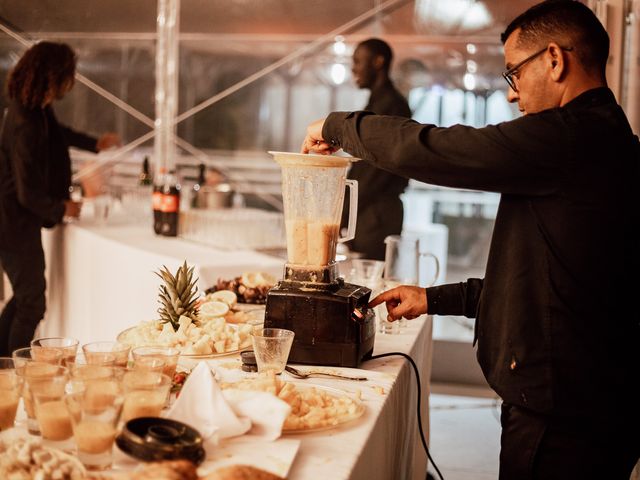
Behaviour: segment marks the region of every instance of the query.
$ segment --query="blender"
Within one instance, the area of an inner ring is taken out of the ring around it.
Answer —
[[[266,302],[265,327],[284,328],[296,332],[289,359],[293,363],[354,367],[372,354],[375,334],[375,321],[373,311],[367,307],[372,290],[363,286],[347,283],[340,277],[335,259],[337,244],[354,238],[357,213],[357,182],[345,179],[349,165],[357,158],[281,152],[270,152],[282,168],[282,184],[288,260],[284,267],[283,280],[269,291]],[[340,223],[346,184],[349,189],[349,219],[346,236],[340,237]]]

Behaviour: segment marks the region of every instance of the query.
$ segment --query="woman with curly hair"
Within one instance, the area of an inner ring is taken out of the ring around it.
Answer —
[[[11,283],[13,295],[0,315],[0,356],[8,356],[15,349],[28,346],[37,326],[45,312],[45,262],[41,239],[41,227],[50,228],[62,222],[63,217],[79,217],[81,204],[70,200],[71,166],[68,147],[72,146],[96,152],[119,143],[117,135],[105,134],[99,140],[59,125],[51,104],[62,97],[73,88],[77,56],[67,44],[40,41],[25,52],[8,76],[7,91],[9,102],[0,131],[0,261]]]

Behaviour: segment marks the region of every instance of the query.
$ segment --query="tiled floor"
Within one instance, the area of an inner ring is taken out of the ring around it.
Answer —
[[[492,398],[457,396],[432,393],[430,399],[430,447],[432,456],[446,480],[494,480],[498,478],[498,463],[500,432],[499,415],[499,402]],[[435,477],[435,472],[431,467],[430,471]]]

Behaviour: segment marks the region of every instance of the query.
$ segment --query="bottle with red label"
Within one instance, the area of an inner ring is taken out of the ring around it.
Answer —
[[[159,235],[162,229],[162,203],[163,191],[166,174],[166,168],[161,167],[153,185],[152,201],[153,211],[154,232]]]
[[[161,203],[162,219],[161,234],[165,236],[172,236],[174,237],[178,235],[178,230],[180,206],[180,194],[181,186],[175,170],[171,170],[167,176],[166,174],[164,185],[162,191],[162,205]]]

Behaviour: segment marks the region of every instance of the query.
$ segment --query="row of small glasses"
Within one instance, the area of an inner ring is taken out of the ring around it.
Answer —
[[[65,449],[73,448],[73,438],[80,460],[89,468],[106,468],[111,464],[112,450],[117,425],[139,416],[158,416],[167,402],[171,385],[171,376],[165,375],[163,371],[174,374],[178,350],[147,347],[133,350],[134,360],[130,369],[117,365],[115,352],[121,350],[111,342],[112,352],[104,351],[108,345],[87,344],[83,354],[73,354],[70,347],[71,339],[58,339],[56,348],[40,339],[34,341],[32,347],[16,350],[11,358],[0,358],[0,430],[12,428],[21,395],[28,418],[27,426],[31,434],[40,434],[49,445]],[[129,347],[125,348],[124,366],[128,362]],[[169,358],[169,362],[153,356],[164,354]]]
[[[131,353],[132,361],[143,369],[146,364],[148,370],[160,371],[172,377],[175,372],[180,352],[176,348],[166,347],[142,346],[131,349],[130,345],[110,341],[90,342],[82,346],[82,352],[86,363],[127,367]],[[17,350],[13,356],[20,355],[19,351],[23,350],[26,358],[30,358],[32,349],[36,349],[40,360],[47,361],[46,358],[55,358],[60,352],[61,358],[60,363],[64,366],[75,362],[78,355],[79,340],[65,337],[47,337],[45,338],[38,338],[31,341],[31,348]]]

